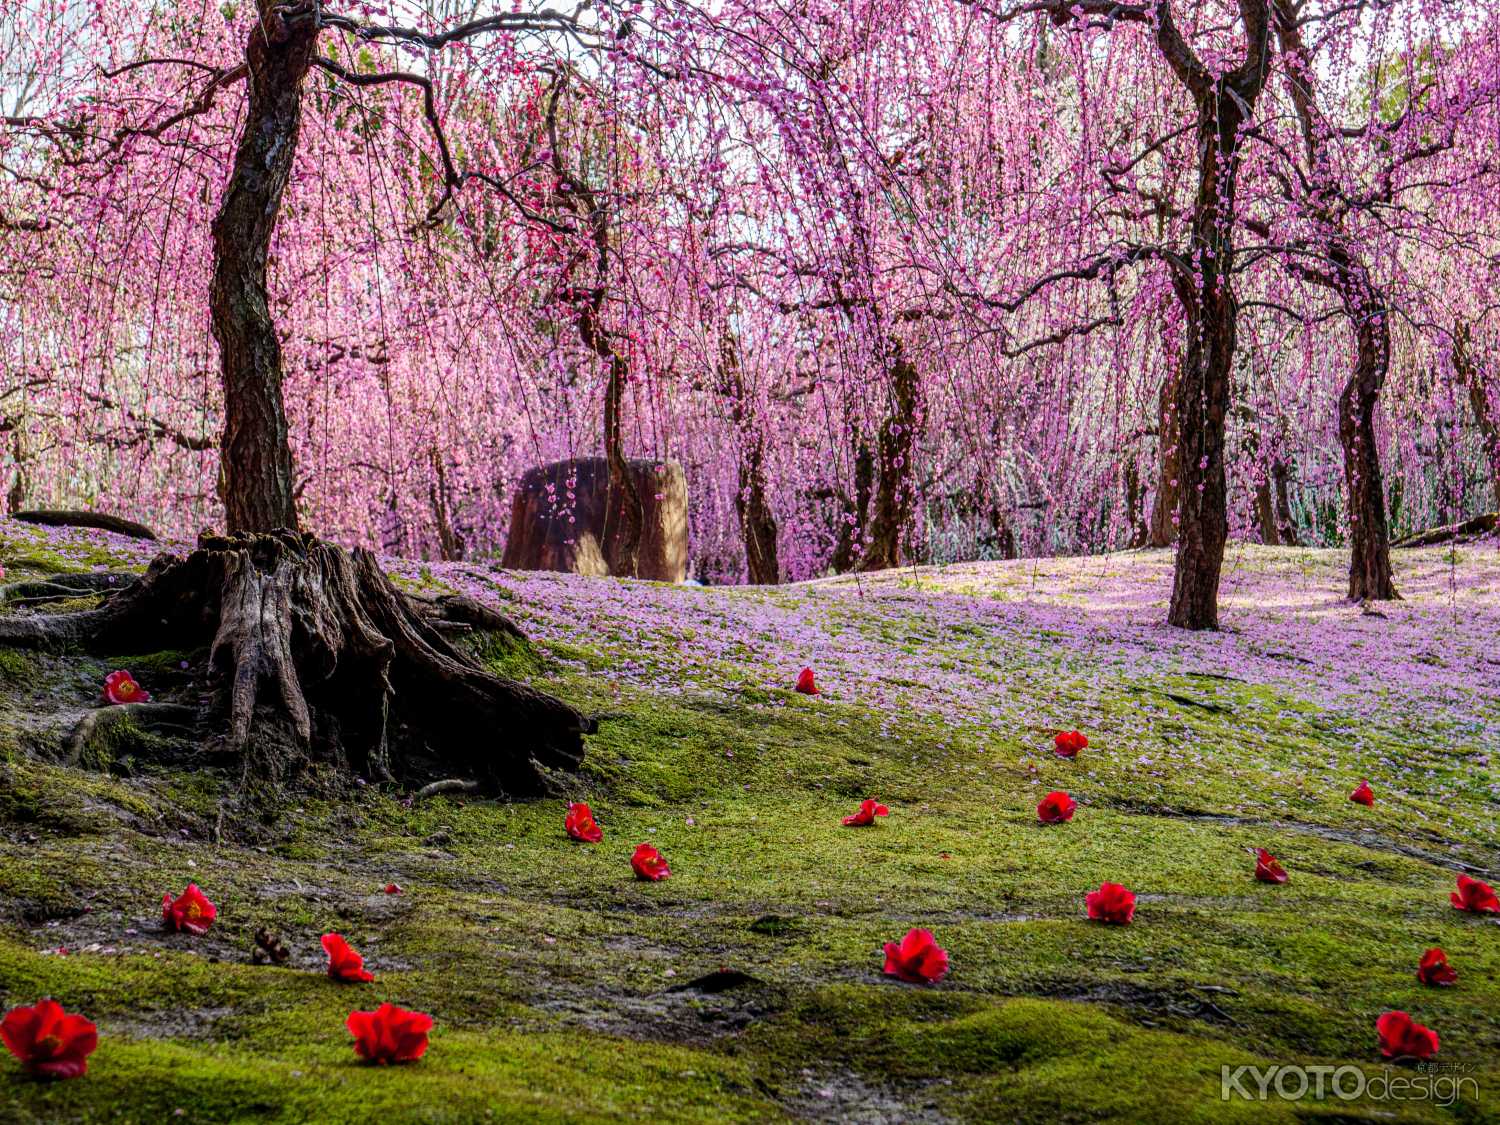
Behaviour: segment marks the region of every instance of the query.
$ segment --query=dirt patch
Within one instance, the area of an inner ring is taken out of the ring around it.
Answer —
[[[800,1071],[800,1081],[794,1093],[775,1098],[792,1116],[807,1120],[847,1122],[862,1125],[902,1125],[906,1123],[942,1123],[951,1120],[939,1110],[935,1101],[921,1092],[905,1096],[894,1089],[873,1083],[849,1071],[818,1070],[807,1068]]]
[[[776,1014],[787,1006],[786,989],[733,970],[720,969],[647,994],[597,989],[550,980],[546,997],[531,1004],[537,1010],[594,1031],[640,1040],[703,1046],[745,1030],[755,1022]]]
[[[1211,984],[1166,988],[1128,981],[1073,980],[1043,981],[1021,994],[1051,1000],[1068,1000],[1108,1006],[1119,1009],[1142,1026],[1154,1027],[1161,1021],[1171,1018],[1199,1021],[1225,1027],[1243,1026],[1232,1014],[1233,1001],[1240,993],[1225,986]]]

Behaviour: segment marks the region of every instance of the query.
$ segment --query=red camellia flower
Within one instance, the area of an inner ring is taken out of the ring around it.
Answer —
[[[1425,951],[1421,959],[1417,973],[1417,977],[1421,983],[1433,986],[1449,986],[1456,983],[1457,973],[1448,963],[1446,953],[1439,946]]]
[[[342,936],[336,933],[329,933],[322,936],[321,943],[329,959],[327,972],[329,977],[337,981],[348,983],[366,983],[374,980],[374,975],[365,969],[362,956],[353,949]]]
[[[925,929],[911,929],[899,943],[889,942],[884,945],[885,960],[884,973],[912,983],[935,983],[943,978],[949,970],[948,953],[936,944],[933,933]]]
[[[376,1011],[352,1011],[345,1024],[355,1039],[354,1049],[361,1058],[382,1065],[411,1061],[421,1057],[428,1048],[428,1033],[433,1025],[432,1017],[424,1013],[406,1010],[385,1002]]]
[[[1399,1010],[1386,1012],[1377,1019],[1376,1028],[1381,1052],[1386,1058],[1426,1060],[1439,1050],[1439,1037],[1434,1031],[1413,1021],[1408,1013]]]
[[[1275,857],[1265,849],[1256,849],[1256,857],[1255,878],[1260,881],[1279,884],[1288,882],[1288,874]]]
[[[842,818],[843,826],[857,827],[872,826],[876,817],[884,817],[889,815],[889,810],[887,806],[878,803],[873,799],[866,799],[862,803],[858,811]]]
[[[1098,890],[1086,895],[1087,914],[1090,919],[1110,924],[1128,925],[1132,920],[1135,908],[1135,895],[1120,883],[1102,882]]]
[[[1358,787],[1350,794],[1349,801],[1369,807],[1373,807],[1374,802],[1373,792],[1367,780],[1362,780]]]
[[[53,1000],[43,999],[33,1006],[20,1006],[8,1011],[0,1022],[0,1039],[28,1072],[38,1076],[63,1079],[83,1076],[87,1068],[87,1056],[95,1050],[98,1039],[96,1025],[80,1015],[68,1014]]]
[[[1086,748],[1088,744],[1087,737],[1075,730],[1068,732],[1059,732],[1055,738],[1055,753],[1059,756],[1067,758],[1074,758],[1080,750]]]
[[[651,881],[657,881],[668,878],[670,874],[668,864],[656,848],[643,842],[637,848],[631,858],[631,864],[638,878]]]
[[[1061,791],[1054,791],[1047,794],[1037,807],[1038,818],[1042,824],[1053,824],[1071,821],[1076,807],[1076,802],[1068,793]]]
[[[816,687],[814,673],[810,667],[804,667],[798,675],[795,686],[795,692],[811,695],[819,694],[818,688]]]
[[[1455,909],[1478,913],[1500,913],[1500,902],[1491,886],[1481,881],[1462,874],[1457,877],[1458,893],[1450,893],[1450,900]]]
[[[568,835],[578,841],[594,843],[602,841],[602,830],[595,821],[589,805],[585,802],[569,803],[565,821],[565,829]]]
[[[166,929],[198,935],[206,933],[216,917],[217,908],[199,889],[195,884],[190,883],[182,894],[174,900],[170,892],[163,896],[163,921]]]
[[[129,671],[117,670],[106,676],[103,689],[103,696],[109,704],[118,704],[148,702],[151,697],[134,679]]]

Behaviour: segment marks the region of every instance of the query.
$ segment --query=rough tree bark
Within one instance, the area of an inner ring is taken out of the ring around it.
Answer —
[[[1348,597],[1356,601],[1397,599],[1390,559],[1390,543],[1381,470],[1375,441],[1374,412],[1389,364],[1389,337],[1384,306],[1374,306],[1356,313],[1357,358],[1355,368],[1339,396],[1339,432],[1344,454],[1345,479],[1348,495],[1351,548]]]
[[[590,722],[558,699],[490,673],[447,641],[442,631],[481,629],[520,637],[509,621],[468,599],[440,599],[424,609],[395,588],[368,551],[349,552],[300,533],[205,536],[188,556],[160,555],[141,578],[109,596],[101,607],[68,615],[16,614],[0,616],[0,643],[26,647],[82,646],[105,655],[137,648],[144,634],[160,647],[207,653],[203,677],[210,689],[198,703],[198,724],[213,754],[240,763],[246,780],[279,786],[316,762],[379,780],[414,781],[462,773],[488,790],[526,796],[544,790],[549,770],[577,768]]]
[[[261,19],[247,42],[248,98],[245,125],[217,216],[212,224],[215,258],[210,297],[211,328],[219,346],[225,415],[219,485],[229,530],[258,532],[297,528],[294,474],[282,393],[283,370],[281,349],[269,308],[266,286],[268,251],[297,149],[301,122],[303,81],[312,61],[317,33],[315,2],[306,0],[290,5],[271,0],[256,0]]]
[[[878,438],[879,456],[873,504],[864,553],[858,568],[867,572],[900,566],[900,542],[909,522],[913,499],[911,480],[912,449],[920,404],[920,377],[915,365],[906,357],[903,343],[893,336],[889,342],[888,384],[890,395],[890,405]]]
[[[748,404],[737,339],[727,324],[720,333],[719,390],[730,402],[730,418],[735,428],[738,440],[736,507],[745,549],[748,580],[752,585],[779,584],[778,527],[767,498],[764,466],[765,435]]]

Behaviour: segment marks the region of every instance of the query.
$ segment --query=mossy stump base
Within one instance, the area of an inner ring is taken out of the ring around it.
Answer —
[[[415,782],[461,775],[482,791],[531,796],[546,789],[548,771],[577,769],[591,723],[567,704],[545,693],[492,674],[443,635],[479,629],[521,636],[514,624],[469,598],[414,599],[397,590],[367,550],[347,551],[310,535],[280,531],[268,534],[204,535],[188,555],[160,554],[139,579],[110,594],[100,607],[64,614],[23,613],[0,616],[0,645],[83,649],[102,654],[169,648],[207,652],[207,666],[197,682],[209,688],[192,705],[211,752],[241,760],[246,778],[275,785],[316,763],[377,780]],[[173,702],[168,719],[181,728],[183,704]]]

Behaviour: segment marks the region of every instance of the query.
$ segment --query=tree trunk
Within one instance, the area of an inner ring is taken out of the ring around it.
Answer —
[[[1148,535],[1149,546],[1156,548],[1170,547],[1177,541],[1176,519],[1181,497],[1180,433],[1175,398],[1178,380],[1174,370],[1180,367],[1180,362],[1170,366],[1159,390],[1158,401],[1158,478]]]
[[[1231,290],[1235,181],[1240,161],[1240,128],[1264,84],[1263,70],[1236,72],[1216,78],[1208,88],[1195,91],[1198,115],[1198,189],[1193,210],[1190,250],[1191,274],[1179,269],[1174,275],[1174,288],[1186,313],[1187,339],[1173,397],[1179,449],[1178,545],[1168,620],[1170,625],[1195,630],[1218,628],[1218,590],[1228,528],[1225,433],[1237,328],[1237,305]],[[1253,57],[1263,57],[1263,41],[1251,49]],[[1264,37],[1264,27],[1251,32]]]
[[[757,433],[742,451],[738,473],[739,489],[736,495],[736,505],[746,550],[747,576],[750,583],[758,585],[774,585],[780,582],[776,520],[766,497],[763,463],[765,447],[763,435]]]
[[[1365,307],[1355,312],[1357,347],[1356,367],[1339,397],[1339,433],[1344,455],[1345,480],[1348,492],[1351,554],[1348,595],[1354,601],[1399,599],[1394,585],[1389,552],[1389,539],[1381,470],[1376,449],[1373,414],[1389,363],[1389,338],[1384,309]]]
[[[246,121],[219,211],[212,224],[215,258],[210,297],[211,327],[220,350],[225,416],[219,483],[229,531],[269,531],[297,526],[292,458],[282,393],[283,371],[281,350],[269,309],[266,285],[268,252],[297,149],[301,120],[302,85],[312,57],[317,33],[314,5],[305,1],[293,6],[257,0],[261,20],[251,33],[246,49],[249,91]]]
[[[1258,413],[1247,407],[1241,410],[1243,428],[1241,455],[1243,460],[1254,466],[1257,473],[1251,503],[1251,518],[1262,544],[1276,547],[1282,543],[1273,488],[1273,472],[1264,455],[1264,443]]]
[[[1496,509],[1500,511],[1500,400],[1487,384],[1483,367],[1472,358],[1470,332],[1466,324],[1455,327],[1452,356],[1455,372],[1466,388],[1490,471]]]
[[[776,519],[767,500],[764,470],[765,434],[747,403],[737,340],[726,323],[720,335],[719,391],[730,400],[730,417],[735,429],[738,443],[736,507],[745,549],[748,581],[756,585],[774,585],[780,581]]]
[[[644,522],[641,498],[625,454],[622,419],[623,397],[628,375],[626,360],[611,349],[604,412],[604,438],[609,475],[610,490],[620,496],[621,504],[607,503],[603,538],[609,542],[613,536],[618,536],[617,569],[612,568],[612,572],[626,577],[638,577],[640,544]],[[615,512],[619,513],[620,526],[617,530],[610,527],[610,518]]]
[[[438,538],[439,558],[445,561],[454,561],[463,559],[466,545],[463,537],[455,528],[452,521],[452,514],[446,468],[442,458],[435,446],[429,449],[429,463],[433,473],[433,480],[429,487],[429,499],[433,512]]]
[[[1144,518],[1143,495],[1139,471],[1133,452],[1125,455],[1122,471],[1126,518],[1128,531],[1127,547],[1135,549],[1146,546],[1150,539],[1150,530]]]
[[[874,454],[863,432],[856,430],[854,452],[854,494],[852,500],[846,496],[842,497],[838,534],[830,565],[834,573],[846,573],[853,569],[865,536],[875,469]]]
[[[1269,546],[1280,546],[1279,528],[1274,504],[1272,486],[1269,479],[1261,479],[1256,484],[1253,505],[1254,518],[1262,543]]]
[[[1219,252],[1201,269],[1204,277],[1175,398],[1181,433],[1178,545],[1168,622],[1175,626],[1196,630],[1218,628],[1218,591],[1227,532],[1227,481],[1224,461],[1226,412],[1230,396],[1230,367],[1236,342],[1236,312],[1227,277],[1219,273],[1228,256],[1228,238],[1216,232],[1203,241],[1203,246],[1218,244]]]
[[[1289,497],[1290,470],[1284,459],[1276,455],[1271,462],[1271,485],[1274,504],[1276,524],[1281,545],[1295,547],[1300,545]]]
[[[18,425],[12,435],[12,449],[14,469],[11,481],[6,493],[6,511],[12,514],[25,506],[29,490],[29,475],[27,471],[27,452],[23,438],[23,429]]]
[[[889,342],[890,352],[889,372],[890,408],[882,425],[879,440],[879,461],[873,510],[864,554],[858,569],[867,572],[900,566],[900,543],[909,523],[913,498],[910,480],[912,451],[920,402],[920,378],[916,367],[906,358],[901,341],[893,337]]]
[[[1387,375],[1390,359],[1389,310],[1356,249],[1338,228],[1343,217],[1320,204],[1311,216],[1320,226],[1326,267],[1292,269],[1297,275],[1337,294],[1356,338],[1355,366],[1340,395],[1338,420],[1348,498],[1351,553],[1348,594],[1354,601],[1398,599],[1390,566],[1388,525],[1373,422],[1374,410]],[[1289,65],[1286,71],[1292,101],[1299,119],[1314,201],[1336,199],[1343,196],[1326,171],[1332,162],[1324,150],[1329,127],[1316,101],[1316,68],[1303,39],[1297,8],[1287,0],[1277,0],[1277,33]]]

